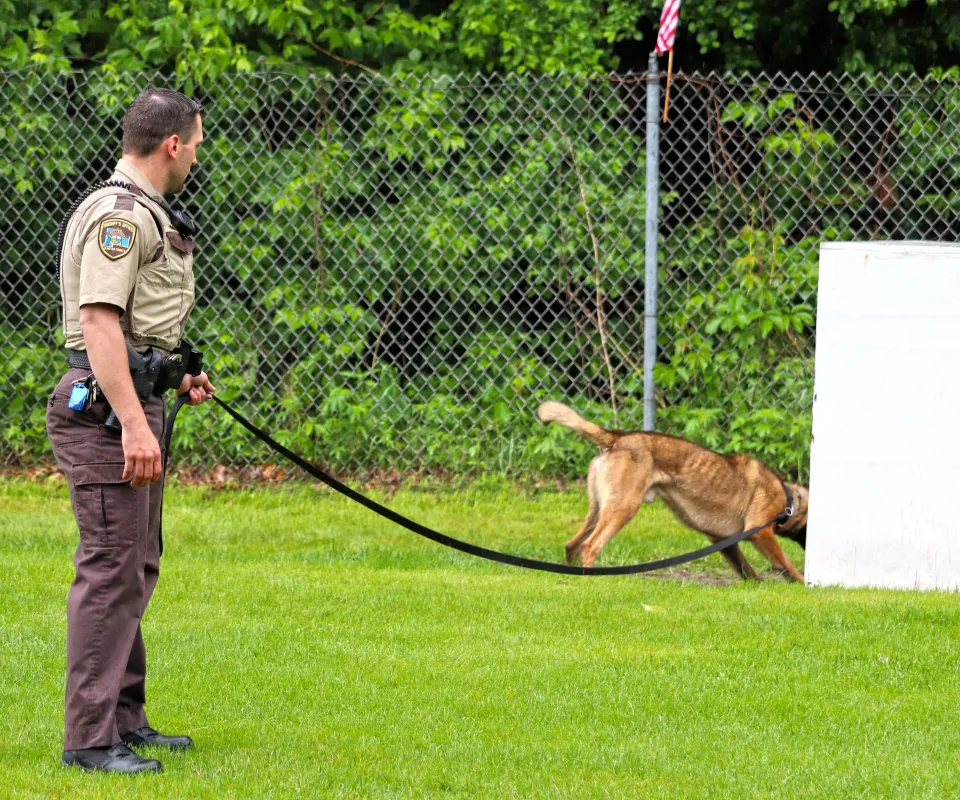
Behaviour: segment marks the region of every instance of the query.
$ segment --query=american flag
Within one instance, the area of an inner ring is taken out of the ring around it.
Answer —
[[[678,19],[680,7],[680,0],[665,0],[665,4],[661,15],[656,48],[656,55],[673,50],[675,37],[678,24]]]

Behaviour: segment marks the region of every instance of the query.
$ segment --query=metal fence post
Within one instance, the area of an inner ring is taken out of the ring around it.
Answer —
[[[655,430],[655,398],[654,367],[656,359],[657,333],[657,297],[658,255],[657,251],[658,225],[659,117],[659,73],[656,53],[651,53],[649,58],[646,88],[646,202],[645,225],[645,288],[644,311],[644,394],[643,431]]]

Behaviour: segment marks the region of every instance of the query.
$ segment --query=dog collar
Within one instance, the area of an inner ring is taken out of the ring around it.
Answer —
[[[792,517],[796,510],[793,496],[786,484],[782,482],[782,484],[786,498],[786,506],[782,516],[784,520]]]

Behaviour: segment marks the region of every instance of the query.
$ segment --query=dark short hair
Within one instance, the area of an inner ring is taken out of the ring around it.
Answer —
[[[129,107],[122,120],[122,152],[142,156],[150,155],[169,136],[176,134],[187,140],[195,133],[197,114],[202,119],[206,112],[198,102],[175,90],[150,88],[139,95]]]

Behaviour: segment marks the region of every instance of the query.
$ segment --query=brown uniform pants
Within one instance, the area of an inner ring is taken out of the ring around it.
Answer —
[[[139,489],[122,480],[124,458],[120,436],[103,427],[108,411],[102,397],[82,414],[67,408],[72,382],[89,374],[88,370],[70,369],[49,398],[46,420],[47,430],[57,463],[66,476],[80,536],[74,560],[75,574],[67,602],[67,652],[64,749],[69,750],[111,745],[120,741],[120,735],[148,724],[144,710],[146,659],[140,621],[159,577],[161,481]],[[163,447],[164,404],[161,398],[151,398],[145,408],[148,423]]]

